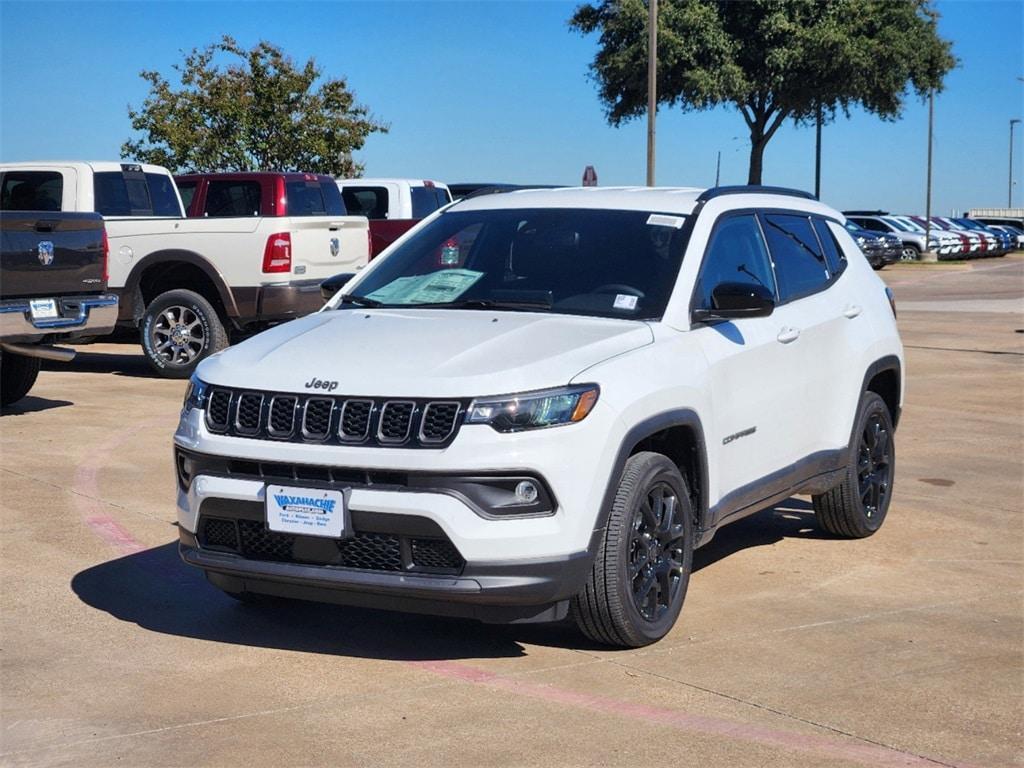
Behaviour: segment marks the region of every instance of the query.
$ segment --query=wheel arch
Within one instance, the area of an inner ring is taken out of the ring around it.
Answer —
[[[180,289],[193,290],[211,302],[224,319],[239,317],[239,311],[233,294],[219,270],[204,257],[192,251],[181,249],[166,249],[149,254],[138,262],[130,272],[122,292],[122,318],[138,322],[144,313],[146,305],[157,295],[167,290]]]
[[[902,375],[902,365],[900,359],[895,355],[888,355],[877,360],[869,365],[865,373],[860,391],[862,395],[869,391],[876,393],[882,398],[890,412],[894,428],[898,426],[901,410],[903,380]]]
[[[694,515],[695,547],[702,543],[702,536],[709,526],[708,483],[707,453],[702,423],[698,414],[692,409],[674,409],[649,416],[633,426],[621,440],[611,471],[598,515],[594,541],[606,527],[612,503],[624,468],[630,456],[642,451],[652,451],[667,456],[680,470],[687,483]]]

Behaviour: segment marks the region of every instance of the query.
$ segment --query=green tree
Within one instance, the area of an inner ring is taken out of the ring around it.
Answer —
[[[749,129],[751,145],[748,183],[761,184],[764,148],[786,119],[810,123],[820,107],[825,123],[856,104],[886,120],[898,119],[910,89],[923,97],[942,88],[943,78],[957,63],[950,42],[939,37],[936,28],[938,14],[926,0],[659,0],[657,85],[659,102],[691,111],[732,104],[739,110]],[[645,114],[647,94],[647,6],[644,0],[603,0],[578,6],[568,24],[582,34],[600,32],[599,49],[590,67],[611,125]]]
[[[186,53],[183,65],[173,65],[180,76],[180,88],[175,87],[156,71],[142,71],[139,75],[150,84],[150,94],[140,109],[127,108],[133,129],[143,134],[141,139],[124,142],[122,157],[166,166],[173,172],[206,171],[297,170],[341,176],[359,175],[363,167],[352,160],[352,152],[361,148],[370,132],[387,132],[387,126],[374,120],[366,107],[357,104],[344,79],[329,79],[314,88],[323,73],[312,58],[299,68],[277,47],[263,40],[250,50],[242,49],[234,39],[225,35],[220,42]],[[222,69],[214,59],[227,56],[230,63]]]

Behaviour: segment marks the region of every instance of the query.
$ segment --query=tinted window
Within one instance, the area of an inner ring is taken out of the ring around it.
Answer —
[[[889,227],[878,221],[873,219],[859,219],[852,219],[857,224],[863,228],[874,231],[885,232],[889,231]]]
[[[13,171],[3,174],[0,195],[0,210],[21,211],[60,211],[62,207],[62,196],[63,184],[62,175],[58,172]]]
[[[391,306],[425,306],[448,310],[468,302],[471,309],[489,302],[530,311],[636,319],[661,317],[681,262],[685,239],[680,216],[666,216],[667,224],[649,224],[650,212],[578,209],[509,209],[446,212],[399,246],[355,287],[354,292]]]
[[[286,183],[287,205],[288,216],[302,216],[325,215],[326,209],[324,197],[319,182],[296,181]]]
[[[205,205],[205,214],[209,217],[241,217],[258,216],[261,211],[261,186],[259,182],[253,181],[242,181],[222,180],[220,181],[210,181],[207,187]]]
[[[384,219],[388,218],[389,198],[387,189],[383,187],[364,187],[344,186],[341,191],[345,206],[351,215],[365,216],[370,219]]]
[[[829,270],[833,276],[840,274],[846,266],[846,258],[841,249],[826,221],[818,218],[812,218],[813,224],[819,240],[823,248]]]
[[[95,211],[105,216],[127,216],[132,215],[132,210],[127,189],[123,175],[119,172],[96,172],[94,176]]]
[[[784,214],[765,214],[763,218],[766,237],[777,277],[780,302],[788,301],[813,293],[826,285],[830,277],[825,258],[807,216]]]
[[[172,216],[177,217],[181,215],[177,194],[171,177],[163,174],[151,173],[146,173],[145,177],[154,216]]]
[[[340,191],[337,186],[332,180],[321,184],[321,190],[325,201],[326,213],[329,215],[346,215],[346,209]]]
[[[766,246],[756,219],[752,214],[732,216],[718,222],[710,239],[696,288],[697,307],[712,308],[711,293],[716,286],[722,283],[737,283],[763,286],[775,294],[775,286]]]
[[[411,190],[412,208],[412,217],[416,219],[424,218],[446,204],[448,200],[443,190],[433,186],[412,186]]]
[[[182,200],[186,213],[191,211],[192,202],[197,188],[197,182],[189,181],[191,182],[177,182],[178,190]]]

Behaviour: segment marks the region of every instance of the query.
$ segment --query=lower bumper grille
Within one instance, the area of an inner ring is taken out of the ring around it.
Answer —
[[[287,534],[268,530],[263,521],[204,516],[200,519],[198,540],[203,548],[236,553],[247,559],[332,566],[372,571],[458,574],[466,564],[458,551],[447,537],[426,537],[371,531],[356,531],[352,538],[334,539]]]

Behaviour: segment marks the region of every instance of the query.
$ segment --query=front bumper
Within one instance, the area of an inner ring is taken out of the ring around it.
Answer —
[[[115,295],[64,296],[55,298],[59,312],[59,317],[41,319],[32,317],[29,298],[0,301],[0,339],[9,342],[28,342],[46,339],[72,339],[77,337],[106,335],[113,331],[117,320],[118,300]]]

